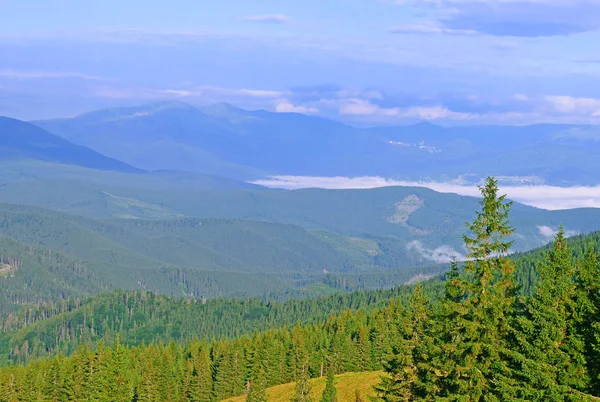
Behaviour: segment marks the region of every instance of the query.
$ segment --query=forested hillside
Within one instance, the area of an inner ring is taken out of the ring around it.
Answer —
[[[231,338],[256,331],[300,324],[317,324],[323,322],[332,314],[338,314],[348,309],[368,312],[395,300],[406,302],[411,291],[411,286],[401,286],[397,288],[334,294],[318,298],[293,299],[283,302],[253,298],[237,300],[227,299],[191,300],[187,298],[173,298],[146,292],[116,292],[87,298],[75,297],[53,303],[43,303],[38,306],[22,306],[21,311],[5,315],[2,324],[0,354],[6,359],[17,361],[22,359],[57,354],[70,355],[81,342],[94,345],[101,341],[108,345],[112,344],[118,332],[124,345],[138,345],[144,343],[176,341],[181,342],[198,337],[207,340],[224,337]],[[510,256],[516,265],[516,277],[523,295],[531,296],[539,279],[537,267],[542,263],[549,248],[545,247],[529,252]],[[600,252],[600,231],[590,235],[571,238],[568,242],[573,262],[583,257],[585,248]],[[425,292],[434,300],[441,298],[442,283],[431,281],[422,285]],[[350,277],[328,275],[324,282],[339,290],[352,290],[350,286],[342,288],[341,283],[351,281]],[[26,354],[22,352],[24,348],[28,350]]]
[[[0,201],[37,206],[98,219],[125,218],[137,218],[157,220],[176,219],[181,217],[247,219],[298,225],[308,230],[322,230],[352,237],[377,236],[394,236],[406,242],[417,241],[431,251],[446,245],[460,251],[464,222],[471,220],[477,205],[477,198],[440,193],[421,187],[392,187],[363,190],[329,190],[317,189],[295,190],[270,190],[216,177],[172,172],[156,172],[149,174],[122,174],[70,167],[21,163],[8,166],[0,164]],[[555,231],[561,223],[569,232],[584,233],[597,229],[600,214],[597,209],[587,208],[559,211],[549,211],[516,204],[510,216],[516,228],[514,249],[525,250],[544,245],[550,238],[539,228],[549,228]]]
[[[18,265],[6,266],[0,286],[4,291],[0,306],[3,311],[29,304],[62,299],[73,296],[86,296],[113,289],[148,290],[169,295],[203,298],[223,296],[238,297],[256,296],[278,298],[324,294],[339,290],[373,289],[379,287],[392,287],[423,276],[435,275],[445,270],[444,266],[432,265],[415,252],[407,251],[407,243],[397,238],[369,236],[364,238],[351,237],[325,232],[313,232],[294,225],[248,220],[183,218],[172,220],[123,220],[101,221],[32,207],[0,204],[0,235],[4,235],[4,258],[20,261]],[[59,261],[68,271],[60,271],[54,261]],[[65,281],[65,286],[51,285]],[[34,258],[30,255],[47,256]]]
[[[71,357],[52,357],[0,370],[1,401],[76,398],[118,401],[220,400],[250,391],[249,396],[264,393],[267,387],[296,381],[294,395],[304,394],[311,388],[307,378],[340,373],[383,369],[387,373],[374,390],[382,400],[480,399],[541,401],[554,400],[594,400],[593,395],[600,395],[598,342],[600,257],[597,253],[598,235],[566,241],[563,230],[559,231],[551,248],[517,257],[517,264],[506,256],[510,243],[505,240],[512,230],[507,219],[510,205],[497,195],[496,182],[491,178],[483,190],[482,210],[470,226],[471,234],[464,239],[470,257],[462,270],[455,264],[437,292],[435,283],[419,285],[408,293],[406,288],[388,292],[386,296],[401,297],[373,310],[378,302],[369,303],[369,293],[359,293],[337,302],[335,297],[320,300],[265,306],[250,302],[249,309],[229,310],[232,317],[269,316],[269,308],[291,318],[298,311],[307,313],[304,325],[269,329],[233,338],[176,342],[126,347],[115,332],[112,347],[100,345],[94,351],[81,345]],[[147,319],[140,301],[152,299],[153,295],[120,293],[112,297],[117,303],[106,305],[121,311],[121,317],[136,316],[143,323]],[[11,350],[11,358],[17,361],[28,360],[29,342],[35,343],[35,332],[31,332],[18,348]],[[55,314],[42,309],[26,312],[8,326],[20,326],[19,320],[31,320],[36,327],[39,316]],[[79,314],[78,321],[94,320],[82,311],[96,301],[88,300],[81,306],[53,307],[73,311],[59,314]],[[536,281],[527,285],[535,291],[518,290],[517,271],[537,273],[519,276]],[[212,303],[187,303],[190,309],[208,309],[219,306],[229,309],[223,300]],[[110,326],[136,327],[135,319],[114,320]],[[353,296],[365,309],[340,311],[339,307],[351,306]],[[163,299],[158,305],[186,306],[187,302]],[[321,323],[322,312],[329,308],[335,314]],[[244,319],[229,321],[244,333]],[[217,315],[224,329],[227,314]],[[156,311],[168,316],[166,309],[154,307]],[[105,316],[106,309],[99,308],[100,316]]]
[[[411,291],[410,286],[400,286],[393,289],[342,293],[316,298],[291,299],[285,302],[267,301],[256,299],[239,300],[231,299],[194,300],[182,298],[175,299],[146,292],[117,292],[84,299],[72,299],[24,309],[18,313],[6,315],[3,319],[0,336],[0,360],[22,362],[36,357],[72,354],[81,343],[96,346],[100,341],[111,346],[119,333],[121,343],[131,346],[154,343],[182,342],[197,338],[207,340],[225,338],[230,339],[246,334],[285,327],[291,328],[298,324],[307,325],[321,324],[331,316],[347,311],[360,311],[366,313],[389,304],[391,300],[406,301]],[[433,299],[440,290],[440,285],[435,283],[428,285],[428,292]]]

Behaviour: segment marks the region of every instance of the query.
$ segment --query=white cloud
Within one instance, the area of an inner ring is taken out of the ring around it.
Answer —
[[[400,119],[407,118],[414,118],[424,120],[438,120],[442,119],[457,120],[468,120],[476,118],[476,115],[468,113],[456,112],[442,106],[417,106],[406,108],[401,108],[397,107],[391,108],[384,108],[363,99],[348,99],[340,107],[339,112],[343,115],[368,116],[379,116],[396,117]]]
[[[364,189],[393,186],[406,186],[425,187],[443,193],[453,193],[470,196],[480,196],[479,189],[474,185],[467,185],[456,182],[417,182],[392,179],[374,176],[354,177],[323,177],[301,176],[276,176],[252,182],[253,183],[269,187],[290,189],[311,188],[340,189]],[[600,186],[584,186],[562,187],[543,185],[509,185],[500,187],[500,191],[507,194],[509,198],[524,204],[551,210],[591,207],[600,208]]]
[[[291,113],[312,114],[319,113],[318,109],[313,107],[297,106],[285,99],[282,99],[277,102],[275,106],[275,111],[278,113]]]
[[[425,120],[437,120],[441,119],[458,120],[470,120],[476,118],[477,115],[469,113],[456,112],[448,109],[448,108],[440,106],[424,106],[420,107],[413,107],[405,109],[399,115],[404,118],[417,118]]]
[[[0,78],[15,79],[58,79],[71,78],[97,81],[104,80],[102,77],[74,72],[54,72],[40,71],[26,70],[4,69],[0,69]]]
[[[343,115],[356,115],[385,116],[397,116],[401,113],[399,108],[384,108],[377,105],[371,103],[367,100],[361,99],[349,99],[341,106],[339,112]]]
[[[288,16],[283,14],[268,14],[264,15],[259,15],[242,17],[243,21],[255,23],[276,24],[285,24],[289,23],[292,19]]]
[[[554,237],[558,233],[558,229],[555,229],[549,226],[543,225],[537,226],[540,235],[544,237],[549,239]],[[580,233],[574,230],[566,230],[564,231],[565,237],[570,237],[578,234]]]
[[[394,26],[387,28],[388,32],[396,34],[437,34],[460,35],[475,35],[478,33],[476,30],[464,29],[453,29],[445,27],[441,24],[429,23],[425,23],[421,24],[411,24]]]
[[[188,97],[193,96],[196,94],[195,93],[191,91],[181,90],[172,89],[169,89],[165,90],[159,90],[156,92],[168,95],[172,95],[178,97]]]
[[[580,98],[568,96],[547,96],[543,98],[552,105],[555,111],[564,114],[587,115],[594,117],[600,117],[600,99],[590,98]]]
[[[449,263],[455,260],[458,261],[464,260],[467,258],[463,255],[450,246],[444,245],[438,247],[434,249],[429,249],[423,246],[421,242],[417,240],[414,240],[407,244],[406,249],[409,251],[414,251],[418,253],[422,258],[432,261],[436,263]]]

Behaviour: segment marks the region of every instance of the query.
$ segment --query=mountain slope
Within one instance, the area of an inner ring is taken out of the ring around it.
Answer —
[[[210,191],[259,190],[263,187],[222,177],[194,173],[171,171],[143,172],[128,173],[86,168],[79,166],[53,163],[31,160],[0,160],[0,202],[35,205],[86,216],[102,218],[137,218],[162,219],[178,217],[183,215],[167,205],[147,201],[144,195],[161,194],[167,199],[176,193],[194,193]]]
[[[442,127],[427,123],[404,126],[359,129],[324,118],[293,113],[275,113],[262,110],[248,111],[226,104],[216,104],[198,109],[180,102],[160,102],[131,108],[113,108],[84,114],[73,118],[39,121],[35,124],[72,141],[149,170],[171,169],[210,173],[245,179],[268,175],[339,176],[377,175],[412,180],[443,180],[461,177],[471,178],[476,182],[487,175],[504,176],[535,176],[536,180],[558,185],[595,184],[600,182],[600,174],[594,165],[600,156],[599,130],[591,126],[556,125],[546,124],[519,127],[503,126]]]
[[[297,225],[309,230],[322,230],[352,237],[381,237],[392,236],[406,243],[413,242],[412,247],[432,262],[448,261],[453,251],[444,246],[454,247],[454,252],[460,253],[465,222],[472,220],[479,207],[478,198],[440,193],[421,187],[391,187],[363,190],[324,190],[320,189],[284,190],[244,189],[243,183],[218,181],[206,184],[204,180],[184,176],[179,183],[168,174],[163,178],[152,174],[119,176],[90,174],[90,179],[59,180],[9,181],[0,186],[0,202],[35,205],[94,218],[176,219],[180,217],[245,219]],[[525,250],[545,244],[549,239],[549,234],[562,223],[569,232],[584,233],[599,229],[600,209],[578,209],[552,212],[516,203],[510,215],[518,233],[514,236],[516,250]],[[221,187],[232,189],[227,191],[206,191],[202,189],[217,190]]]
[[[32,124],[9,118],[0,116],[0,160],[29,159],[86,167],[103,170],[111,170],[125,172],[135,172],[140,171],[118,160],[106,157],[91,149],[73,144]]]
[[[34,306],[24,306],[21,312],[7,316],[6,320],[0,322],[0,365],[9,350],[22,349],[30,339],[37,338],[38,347],[33,352],[42,357],[59,349],[66,354],[72,353],[80,343],[86,341],[93,345],[103,342],[109,344],[114,341],[114,333],[120,332],[120,341],[127,345],[149,344],[153,342],[166,344],[171,340],[181,341],[199,338],[207,339],[231,338],[236,336],[285,327],[292,328],[295,324],[307,325],[324,323],[331,315],[343,314],[350,310],[360,310],[363,314],[397,301],[406,302],[411,292],[411,286],[398,286],[393,288],[339,293],[313,298],[290,299],[283,302],[254,299],[238,300],[233,299],[191,300],[186,297],[174,298],[147,292],[129,292],[117,291],[87,298],[75,293],[76,299],[63,300]],[[524,253],[516,254],[511,257],[516,265],[517,276],[523,295],[531,295],[538,278],[537,267],[544,262],[550,245]],[[597,250],[600,244],[600,231],[589,235],[569,239],[573,259],[581,258],[589,245]],[[437,280],[426,282],[423,286],[425,294],[435,298],[442,294],[444,282]],[[15,356],[18,360],[23,360],[24,356]],[[340,279],[347,278],[341,274]]]
[[[27,293],[0,303],[4,310],[24,304],[60,299],[69,295],[87,295],[118,288],[152,290],[159,293],[199,297],[283,295],[287,293],[303,295],[328,293],[339,286],[325,272],[337,275],[356,274],[358,279],[362,274],[376,274],[397,268],[398,273],[386,281],[386,286],[407,282],[414,276],[421,273],[417,268],[402,269],[426,264],[417,253],[406,252],[406,244],[403,240],[372,237],[364,240],[324,233],[314,234],[296,225],[244,220],[180,218],[169,220],[124,220],[102,221],[31,207],[0,203],[0,236],[5,236],[14,246],[1,255],[12,261],[27,260],[26,250],[30,247],[41,250],[40,256],[58,253],[84,274],[75,284],[65,285],[65,291]],[[0,286],[6,295],[12,294],[12,289],[39,289],[45,287],[47,263],[39,262],[13,267],[6,266]],[[441,268],[424,267],[424,272],[440,272]]]
[[[229,177],[244,178],[261,177],[265,172],[232,160],[222,159],[219,154],[209,150],[238,146],[232,140],[230,131],[227,126],[187,104],[180,102],[158,102],[137,107],[113,108],[90,112],[73,118],[34,122],[35,124],[78,144],[85,145],[111,156],[148,170],[174,170],[216,174]]]

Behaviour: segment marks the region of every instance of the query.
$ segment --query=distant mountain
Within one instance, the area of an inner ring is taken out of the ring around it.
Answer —
[[[467,176],[476,181],[488,175],[505,176],[536,176],[538,181],[561,185],[596,184],[600,182],[600,171],[596,168],[600,153],[600,129],[595,127],[546,124],[520,127],[506,126],[442,127],[427,123],[402,126],[359,129],[324,118],[293,113],[274,113],[262,110],[248,111],[223,103],[200,108],[179,102],[161,102],[135,107],[105,109],[71,118],[33,122],[41,127],[78,144],[84,145],[110,156],[149,170],[172,169],[217,174],[245,180],[268,175],[353,176],[375,175],[412,180],[444,180]]]
[[[18,160],[29,159],[71,165],[75,165],[102,170],[110,170],[124,172],[139,172],[141,171],[127,164],[100,154],[95,151],[84,146],[74,144],[62,138],[48,132],[32,124],[10,118],[0,116],[0,160]]]
[[[33,122],[37,125],[78,144],[85,145],[111,156],[148,170],[173,170],[205,173],[240,178],[253,178],[263,176],[265,172],[257,168],[246,166],[231,159],[222,158],[218,150],[236,146],[226,125],[191,106],[181,102],[160,102],[138,107],[112,108],[88,113],[72,118]]]
[[[263,177],[267,174],[286,173],[320,174],[325,171],[343,173],[357,162],[354,158],[357,149],[364,150],[367,142],[360,146],[362,134],[354,128],[322,118],[290,113],[286,114],[263,111],[246,111],[227,104],[219,104],[199,109],[180,102],[160,102],[139,107],[108,109],[81,115],[74,118],[33,122],[41,127],[79,144],[91,147],[103,153],[149,170],[162,169],[173,169],[215,174],[245,179]]]

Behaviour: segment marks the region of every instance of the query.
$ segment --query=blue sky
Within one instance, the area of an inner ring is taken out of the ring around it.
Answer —
[[[213,1],[195,0],[147,1],[133,0],[0,0],[0,114],[26,119],[70,116],[97,108],[175,99],[199,105],[225,101],[246,108],[307,113],[362,125],[399,124],[428,120],[443,124],[467,124],[600,123],[600,44],[600,0],[302,0]]]

